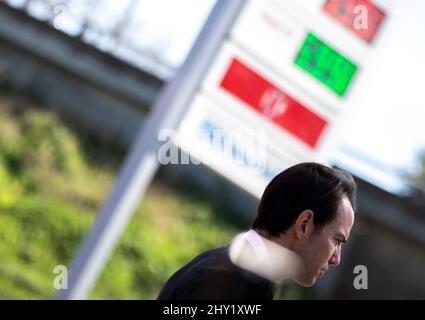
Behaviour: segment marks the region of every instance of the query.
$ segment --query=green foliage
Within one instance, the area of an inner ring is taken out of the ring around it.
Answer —
[[[0,267],[0,279],[14,283],[18,293],[0,286],[0,297],[16,299],[27,298],[48,298],[55,292],[52,285],[53,269],[56,265],[69,263],[70,259],[75,252],[83,235],[87,230],[91,221],[91,216],[76,210],[66,203],[61,201],[48,200],[30,195],[22,197],[13,207],[6,210],[0,208],[0,259],[2,263]]]
[[[10,175],[3,163],[3,161],[0,157],[0,208],[9,208],[16,204],[19,198],[22,193],[22,186],[10,176]]]
[[[78,143],[73,136],[59,121],[53,114],[45,112],[30,110],[19,115],[18,119],[9,115],[5,114],[3,120],[0,124],[2,128],[0,132],[2,136],[0,147],[1,152],[13,169],[18,172],[22,169],[30,167],[35,167],[52,170],[69,174],[73,174],[81,170],[82,162],[78,148]]]
[[[53,283],[55,275],[53,271],[56,265],[68,265],[78,249],[112,183],[117,170],[116,162],[105,161],[113,151],[106,148],[94,151],[99,161],[87,158],[85,148],[99,148],[97,144],[83,146],[77,134],[67,128],[53,113],[33,108],[15,110],[11,101],[1,97],[0,107],[7,106],[0,111],[0,298],[13,299],[49,299],[55,294]],[[94,299],[154,299],[165,280],[180,266],[205,249],[227,243],[236,231],[235,226],[217,218],[213,208],[204,200],[187,201],[169,187],[157,182],[148,192],[143,202],[138,208],[90,296]]]

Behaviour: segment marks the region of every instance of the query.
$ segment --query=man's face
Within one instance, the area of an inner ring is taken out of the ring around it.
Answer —
[[[304,270],[294,280],[300,285],[308,287],[313,286],[318,278],[323,276],[330,266],[338,266],[340,262],[342,244],[347,240],[354,222],[354,214],[353,209],[347,197],[344,197],[341,201],[335,218],[329,223],[319,229],[315,228],[311,235],[303,239],[299,240],[294,249],[301,258],[304,264]]]

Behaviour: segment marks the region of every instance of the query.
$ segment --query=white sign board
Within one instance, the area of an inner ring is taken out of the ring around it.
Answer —
[[[182,150],[256,196],[260,198],[264,188],[274,175],[293,164],[304,161],[329,162],[346,107],[353,97],[353,86],[360,76],[371,53],[370,40],[371,35],[347,29],[341,16],[341,5],[346,5],[354,11],[353,1],[341,2],[322,0],[307,1],[251,0],[248,1],[202,83],[186,117],[179,129],[177,143]],[[356,0],[361,3],[373,7],[368,0]]]
[[[251,127],[229,113],[223,111],[209,99],[200,93],[195,98],[185,119],[180,126],[177,144],[190,156],[189,160],[193,163],[201,162],[240,186],[256,197],[260,196],[268,183],[274,176],[287,167],[300,159],[299,157],[294,157],[292,153],[274,148],[267,144],[266,137],[263,131]]]

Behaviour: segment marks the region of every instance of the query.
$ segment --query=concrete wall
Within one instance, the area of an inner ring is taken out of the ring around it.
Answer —
[[[136,133],[163,83],[161,80],[135,68],[74,38],[68,36],[52,28],[48,25],[25,15],[25,13],[9,8],[5,3],[0,3],[0,83],[11,85],[15,88],[22,89],[39,98],[43,103],[59,109],[62,113],[98,132],[104,137],[128,144]]]

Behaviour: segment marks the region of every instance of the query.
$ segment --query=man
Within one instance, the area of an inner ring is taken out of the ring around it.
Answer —
[[[291,279],[300,285],[307,287],[313,286],[317,279],[325,274],[329,267],[337,267],[340,262],[342,244],[346,242],[354,222],[354,211],[356,207],[356,185],[352,176],[346,172],[316,163],[301,163],[282,172],[271,181],[263,193],[251,230],[236,237],[229,246],[211,250],[201,254],[179,270],[169,279],[160,292],[158,299],[184,300],[197,299],[273,299],[274,284],[287,279]]]

